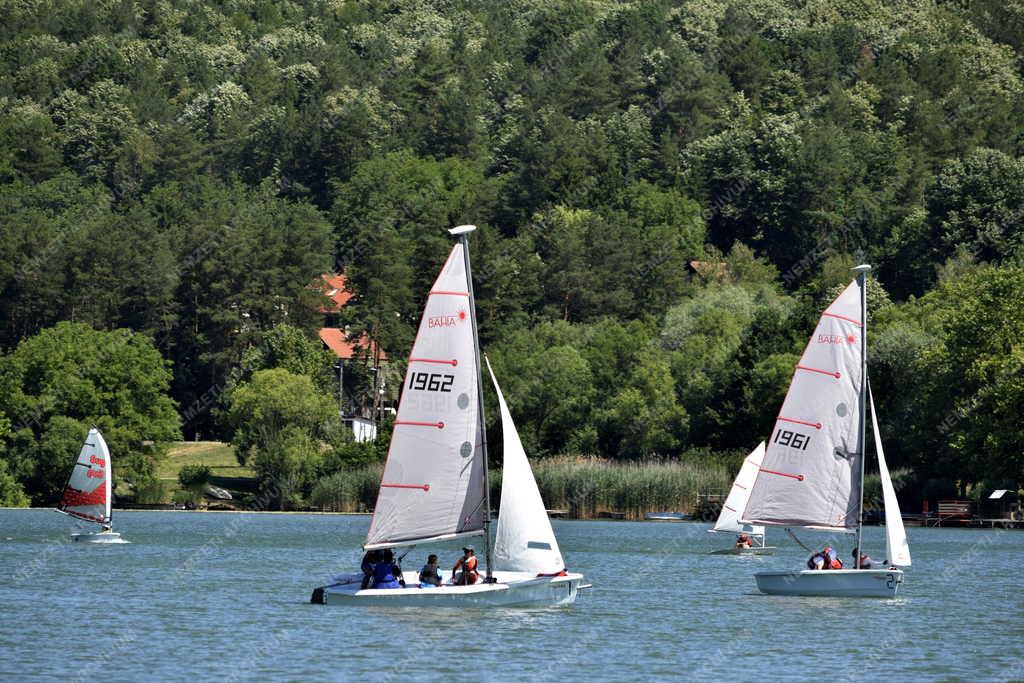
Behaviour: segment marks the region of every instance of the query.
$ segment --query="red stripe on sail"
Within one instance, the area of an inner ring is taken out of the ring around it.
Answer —
[[[782,421],[813,427],[820,430],[822,426],[821,423],[813,423],[792,419],[786,418],[779,416],[781,417],[777,417],[777,421]]]
[[[441,290],[431,290],[430,293],[432,295],[438,295],[461,296],[469,296],[468,292],[451,291]]]
[[[791,478],[795,479],[799,481],[804,481],[804,475],[797,475],[786,473],[760,468],[760,471],[766,473],[784,477]]]
[[[747,490],[747,487],[744,486],[734,482],[734,485],[739,488],[745,490]]]
[[[395,484],[381,483],[379,487],[386,488],[413,489],[417,489],[425,491],[429,491],[430,488],[429,484],[420,485],[404,484]]]
[[[831,313],[826,311],[821,315],[825,316],[837,318],[854,324],[859,327],[861,326],[861,322],[851,318],[836,314]]]
[[[818,369],[800,365],[796,365],[796,369],[808,371],[827,375],[835,377],[837,379],[839,379],[841,375],[837,370],[836,372]]]
[[[723,507],[731,511],[735,512],[737,511],[733,508],[727,505],[723,505]]]
[[[417,362],[424,363],[443,364],[450,365],[454,367],[458,366],[458,360],[456,359],[447,360],[443,359],[414,358],[413,358],[409,358],[409,363]]]
[[[435,427],[439,429],[443,429],[445,425],[440,421],[435,423],[433,422],[405,421],[401,421],[397,420],[392,424],[397,425],[401,425],[422,426]]]
[[[64,490],[60,504],[63,507],[78,507],[94,505],[106,506],[106,482],[104,482],[92,492],[85,492],[74,489],[68,486]]]

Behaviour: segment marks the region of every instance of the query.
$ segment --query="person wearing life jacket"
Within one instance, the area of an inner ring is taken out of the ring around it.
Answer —
[[[809,559],[807,563],[808,568],[817,570],[828,569],[842,569],[843,566],[834,549],[826,545],[822,550],[812,555]]]
[[[860,554],[858,559],[859,548],[853,548],[852,555],[855,561],[856,568],[861,569],[872,569],[877,563],[865,554]]]
[[[438,561],[438,556],[432,553],[428,558],[427,562],[420,571],[419,576],[420,588],[436,587],[442,585],[442,579],[439,572]]]
[[[735,546],[738,549],[744,549],[751,548],[753,545],[751,540],[749,536],[745,533],[738,534],[737,540]]]
[[[377,589],[387,589],[403,587],[405,585],[400,567],[394,563],[394,556],[392,550],[388,549],[383,551],[382,555],[379,561],[374,564],[373,569],[373,577],[372,588]]]
[[[379,559],[379,551],[375,550],[370,550],[365,553],[361,563],[361,570],[363,574],[363,578],[361,584],[361,589],[367,589],[373,581],[374,573],[374,566]]]
[[[478,563],[473,546],[467,546],[463,548],[464,553],[463,557],[458,560],[453,568],[451,580],[454,585],[469,585],[474,584],[478,581],[479,577],[477,570]]]

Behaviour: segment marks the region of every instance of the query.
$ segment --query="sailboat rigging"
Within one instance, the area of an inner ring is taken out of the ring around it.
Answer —
[[[866,418],[869,407],[867,372],[867,276],[871,266],[862,264],[854,269],[858,276],[825,310],[796,367],[751,494],[741,519],[746,523],[857,534],[857,549],[862,549],[864,497],[864,464],[866,440]],[[909,550],[905,560],[890,555],[888,569],[844,569],[759,572],[754,575],[759,589],[764,593],[797,595],[888,597],[895,595],[904,578],[900,566],[909,566]],[[894,491],[885,497],[887,533],[903,527]],[[889,479],[872,402],[871,407],[877,455],[883,480]]]
[[[472,605],[554,605],[574,602],[584,576],[566,570],[510,412],[492,371],[491,376],[499,402],[504,443],[505,469],[496,541],[492,547],[482,371],[468,239],[475,226],[465,225],[448,231],[459,238],[429,293],[410,357],[376,505],[364,547],[368,551],[483,536],[485,548],[485,577],[479,584],[392,588],[361,588],[361,573],[332,576],[326,585],[314,590],[312,601],[328,604],[467,606]]]

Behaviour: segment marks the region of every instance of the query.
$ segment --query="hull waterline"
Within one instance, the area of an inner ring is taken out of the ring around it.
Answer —
[[[94,532],[92,533],[82,533],[72,534],[72,540],[79,543],[98,544],[117,544],[128,543],[128,541],[123,540],[119,532]]]
[[[751,556],[770,555],[774,554],[776,547],[766,546],[756,546],[749,548],[732,548],[716,550],[708,553],[712,555],[724,555]]]
[[[508,576],[496,571],[497,583],[466,586],[445,586],[421,588],[410,583],[407,588],[389,589],[361,589],[358,581],[327,586],[315,590],[311,602],[329,605],[407,607],[546,607],[573,604],[584,579],[582,574],[571,573],[561,576],[548,577]]]
[[[755,579],[759,590],[765,594],[822,597],[867,597],[890,598],[895,597],[900,586],[904,580],[904,572],[898,569],[842,569],[840,570],[813,570],[767,571],[755,573]]]

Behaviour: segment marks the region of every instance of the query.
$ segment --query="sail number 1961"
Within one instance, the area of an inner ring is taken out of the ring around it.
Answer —
[[[773,442],[783,446],[787,446],[799,450],[806,450],[811,438],[810,436],[800,434],[793,431],[782,429],[777,430]]]

